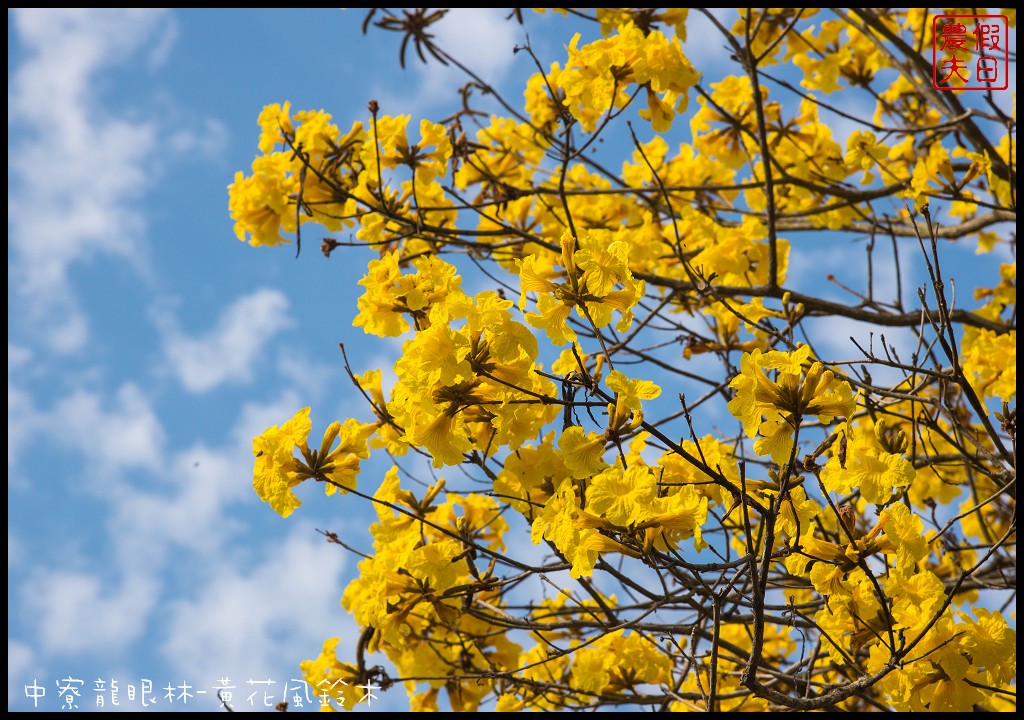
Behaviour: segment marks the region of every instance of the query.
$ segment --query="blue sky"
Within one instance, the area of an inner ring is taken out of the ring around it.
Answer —
[[[264,687],[245,681],[273,679],[279,692],[333,634],[351,651],[357,631],[338,603],[356,563],[315,531],[329,528],[365,548],[369,508],[325,502],[320,491],[302,494],[306,506],[285,522],[253,493],[251,438],[310,404],[316,426],[363,413],[343,372],[339,341],[361,367],[390,366],[401,344],[369,344],[350,324],[368,252],[322,257],[315,232],[297,260],[293,249],[255,249],[236,240],[227,207],[227,186],[256,154],[257,116],[265,104],[290,100],[295,108],[326,109],[342,128],[366,117],[368,100],[377,99],[384,113],[431,117],[455,82],[450,72],[416,63],[398,73],[398,36],[361,33],[362,10],[119,11],[9,10],[8,417],[9,519],[8,708],[32,710],[24,685],[45,687],[39,710],[63,707],[58,685],[66,678],[81,679],[79,709],[94,708],[99,678],[109,705],[111,681],[118,681],[122,709],[139,708],[142,680],[153,680],[161,710],[188,708],[165,700],[163,686],[192,685],[194,708],[217,709],[212,690],[225,677],[235,685],[236,710],[259,709]],[[495,11],[463,11],[444,21],[441,38],[464,51],[475,67],[498,82],[514,76],[512,46],[524,38]],[[404,692],[398,687],[376,707],[407,707]],[[534,45],[554,51],[567,39],[533,37]],[[531,17],[533,31],[549,21]]]
[[[306,504],[286,522],[258,500],[251,487],[251,437],[311,404],[315,432],[336,418],[367,417],[344,374],[338,342],[344,342],[358,370],[391,366],[400,342],[370,342],[350,324],[368,253],[352,250],[325,260],[311,231],[297,260],[293,249],[254,249],[236,240],[227,211],[227,188],[236,170],[247,170],[256,151],[258,114],[265,104],[290,100],[294,108],[326,109],[345,130],[377,99],[383,113],[442,118],[462,77],[410,59],[406,72],[398,72],[398,35],[361,34],[362,10],[8,10],[9,215],[8,224],[9,710],[32,710],[24,685],[45,687],[38,710],[62,708],[59,686],[64,678],[82,679],[78,709],[94,709],[98,680],[119,683],[121,709],[139,709],[126,688],[152,680],[160,709],[217,709],[213,688],[225,677],[234,685],[236,710],[260,710],[264,687],[246,681],[272,679],[278,695],[331,634],[343,637],[342,651],[352,649],[358,631],[338,602],[355,571],[355,561],[315,532],[327,528],[364,547],[370,509],[299,492]],[[442,44],[518,99],[520,80],[533,70],[524,54],[512,55],[524,31],[502,20],[503,11],[456,11],[438,27]],[[563,60],[568,35],[549,33],[552,18],[527,14],[532,43],[546,63]],[[843,253],[819,247],[793,265],[794,275],[843,268]],[[687,51],[700,71],[727,57],[722,48],[701,45],[700,21],[695,21]],[[163,699],[166,685],[207,691],[184,704]],[[407,707],[398,687],[370,710]]]

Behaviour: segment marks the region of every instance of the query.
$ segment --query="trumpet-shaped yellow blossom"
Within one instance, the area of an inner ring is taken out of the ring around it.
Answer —
[[[874,178],[870,173],[871,168],[880,163],[888,157],[889,148],[878,142],[874,133],[866,131],[856,131],[850,135],[847,144],[848,150],[844,160],[848,165],[858,167],[865,172],[861,184],[870,184]]]
[[[845,463],[836,452],[828,461],[821,473],[822,482],[830,492],[847,493],[855,488],[859,489],[861,495],[868,503],[885,504],[891,500],[894,492],[900,491],[912,484],[916,476],[913,465],[899,453],[888,452],[877,447],[874,438],[863,432],[847,433],[847,446]]]
[[[372,126],[371,139],[377,141],[364,144],[362,148],[361,160],[371,178],[376,179],[379,170],[407,166],[413,170],[418,182],[426,183],[446,174],[448,161],[452,154],[451,140],[443,126],[423,119],[420,124],[421,142],[410,145],[407,135],[407,127],[411,116],[378,116]]]
[[[532,524],[531,539],[535,545],[546,539],[553,543],[570,564],[572,577],[587,577],[591,575],[599,554],[600,548],[587,549],[583,542],[590,536],[598,533],[593,528],[581,526],[577,521],[581,511],[576,491],[570,484],[562,484],[539,511]]]
[[[579,33],[574,37],[567,49],[569,54],[565,67],[558,75],[557,86],[565,95],[564,105],[586,132],[594,132],[602,115],[614,108],[624,107],[629,101],[628,86],[634,83],[647,87],[652,94],[661,94],[654,99],[664,106],[663,116],[657,120],[659,127],[667,129],[676,113],[686,110],[688,90],[698,81],[698,75],[684,54],[677,38],[667,38],[659,31],[644,33],[631,22],[618,27],[618,33],[579,47]],[[648,114],[647,119],[656,120]]]
[[[571,672],[573,684],[581,690],[591,693],[618,693],[646,684],[658,685],[669,681],[671,666],[667,656],[651,639],[637,633],[626,634],[623,630],[603,636],[598,642],[578,651],[574,654]]]
[[[629,526],[648,514],[656,496],[655,479],[648,468],[638,465],[631,466],[624,471],[617,463],[592,478],[588,488],[586,511],[607,520],[611,524],[623,527]]]
[[[295,416],[281,426],[272,426],[253,439],[253,452],[256,457],[254,472],[254,488],[261,499],[269,503],[274,510],[283,517],[290,515],[301,503],[290,489],[302,481],[297,475],[293,455],[296,446],[305,445],[311,429],[311,422],[309,418],[310,407],[307,407],[297,412]]]
[[[538,132],[534,126],[508,118],[492,117],[490,123],[476,132],[476,148],[459,167],[454,178],[456,187],[463,189],[479,186],[478,200],[484,198],[506,201],[516,196],[509,194],[509,189],[528,191],[533,181],[533,176],[543,159],[545,150],[550,144],[550,140]]]
[[[511,303],[492,292],[484,292],[471,299],[456,289],[444,295],[441,290],[415,335],[403,344],[403,355],[394,365],[398,379],[385,411],[395,426],[402,429],[405,443],[421,446],[432,455],[436,466],[460,464],[471,448],[491,453],[504,446],[514,450],[535,437],[542,426],[558,415],[557,405],[522,401],[527,399],[554,395],[552,383],[534,371],[537,351],[536,340],[526,327],[511,317]]]
[[[231,217],[235,220],[235,233],[239,240],[247,241],[254,246],[272,246],[290,241],[282,236],[281,232],[295,232],[297,225],[292,199],[299,189],[299,179],[291,173],[291,163],[286,152],[257,157],[252,164],[253,175],[246,178],[242,172],[236,173],[233,184],[229,188],[229,205]]]
[[[989,330],[969,326],[965,331],[962,360],[965,373],[980,397],[996,397],[1007,403],[1012,402],[1016,396],[1016,331],[999,334]]]
[[[810,349],[806,344],[791,352],[776,351],[744,353],[741,360],[741,373],[729,383],[737,392],[728,405],[729,411],[743,422],[746,434],[751,438],[761,434],[760,446],[755,445],[756,452],[770,455],[777,462],[786,462],[792,445],[792,434],[803,417],[815,415],[820,422],[827,423],[838,417],[850,418],[856,407],[850,383],[835,377],[832,371],[824,370],[820,362],[814,362],[806,372],[802,365],[808,361]],[[775,371],[775,380],[768,377],[768,371]]]
[[[605,233],[587,235],[579,241],[567,232],[561,238],[561,264],[564,270],[558,273],[540,257],[525,258],[520,265],[521,294],[518,307],[525,308],[527,292],[538,292],[537,313],[527,313],[526,320],[530,325],[544,330],[555,345],[575,341],[577,335],[567,323],[571,309],[575,308],[578,316],[598,328],[611,324],[613,310],[622,314],[616,329],[626,331],[633,320],[632,309],[645,294],[645,282],[635,280],[628,266],[628,246],[623,241],[614,241]],[[563,273],[566,280],[555,282]]]
[[[260,152],[265,154],[269,153],[279,146],[286,146],[294,134],[294,128],[290,116],[291,103],[286,101],[283,105],[275,104],[265,106],[258,117],[258,123],[262,129],[258,145]]]
[[[361,168],[343,174],[336,158],[364,145],[365,135],[361,123],[354,123],[350,131],[343,135],[331,121],[331,116],[323,111],[299,111],[291,118],[290,103],[267,105],[259,116],[260,133],[259,147],[263,155],[254,160],[250,178],[238,172],[229,188],[229,206],[237,237],[254,245],[274,245],[289,242],[282,233],[296,233],[299,224],[314,220],[333,231],[353,224],[349,216],[356,212],[357,206],[353,197],[345,194],[355,188]]]
[[[592,432],[586,434],[582,427],[576,426],[570,426],[563,431],[559,440],[559,449],[554,452],[561,459],[574,478],[585,478],[600,473],[606,466],[603,457],[605,449],[605,437]]]
[[[916,568],[917,564],[927,553],[926,541],[923,532],[924,526],[920,517],[912,513],[910,509],[904,503],[897,502],[884,509],[879,517],[884,523],[885,534],[895,550],[896,560],[895,565],[896,569],[908,574],[913,572]]]
[[[706,547],[701,529],[708,517],[708,498],[700,494],[694,486],[685,486],[665,496],[656,498],[649,510],[640,517],[644,531],[644,547],[665,551],[676,549],[682,541],[693,538],[695,549],[699,551]]]
[[[253,440],[253,450],[256,457],[254,472],[254,486],[261,498],[284,518],[302,504],[290,489],[310,478],[326,483],[326,494],[343,493],[355,488],[360,468],[360,461],[370,455],[366,440],[374,433],[375,426],[350,419],[343,423],[335,422],[328,426],[318,450],[309,450],[307,440],[311,427],[308,407],[300,411],[290,420],[280,427],[272,426]],[[302,458],[293,457],[296,449],[300,451]]]
[[[365,699],[367,678],[363,677],[354,665],[338,660],[336,648],[341,639],[337,637],[331,637],[324,642],[322,651],[316,659],[303,661],[299,666],[309,687],[313,687],[322,701],[324,695],[346,710],[351,710],[357,704]],[[321,708],[328,709],[328,705]]]
[[[359,386],[371,399],[374,413],[377,418],[375,425],[375,436],[370,441],[370,448],[386,448],[390,454],[398,456],[405,455],[408,451],[408,445],[402,438],[403,432],[396,424],[393,417],[387,409],[387,403],[382,386],[382,371],[375,368],[355,377]]]
[[[755,124],[752,87],[748,77],[731,75],[716,83],[711,83],[713,104],[701,96],[697,98],[701,107],[690,120],[694,146],[702,153],[723,163],[726,167],[734,169],[741,167],[756,153],[756,143],[744,132],[744,128],[752,130]],[[712,123],[722,123],[724,127],[715,129]],[[762,88],[764,95],[768,92]]]
[[[661,392],[661,388],[651,381],[629,379],[621,371],[613,370],[607,378],[608,387],[620,395],[621,400],[626,407],[635,412],[641,409],[641,400],[648,400],[657,398]]]
[[[320,451],[318,470],[329,482],[326,487],[326,494],[331,495],[338,491],[342,493],[356,488],[361,460],[370,457],[367,441],[376,428],[373,424],[364,424],[350,418],[344,424],[337,422],[331,424],[325,432]],[[339,441],[337,447],[333,447],[335,440]]]
[[[411,261],[415,273],[403,273],[399,252],[385,252],[379,260],[371,260],[366,275],[358,282],[367,289],[357,302],[360,310],[353,323],[356,327],[363,327],[366,332],[384,337],[401,335],[411,328],[404,315],[409,315],[417,327],[426,327],[429,323],[429,309],[433,304],[443,303],[450,294],[460,292],[461,279],[453,266],[435,257],[418,258]]]
[[[506,459],[503,468],[494,482],[494,491],[499,498],[508,502],[519,512],[532,521],[533,508],[543,507],[552,494],[571,474],[557,455],[554,446],[554,430],[551,430],[538,445],[527,444],[519,448]]]

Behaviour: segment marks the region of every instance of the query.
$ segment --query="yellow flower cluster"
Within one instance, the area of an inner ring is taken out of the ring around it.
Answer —
[[[339,163],[339,159],[347,156],[366,142],[366,136],[361,123],[354,123],[348,134],[342,135],[331,121],[331,116],[323,111],[303,111],[296,114],[294,122],[290,116],[290,104],[266,106],[259,118],[261,132],[259,147],[263,154],[254,160],[250,177],[238,172],[229,188],[229,207],[237,238],[255,246],[280,244],[288,241],[281,233],[295,233],[299,224],[312,220],[315,207],[317,222],[334,231],[352,224],[348,218],[357,211],[355,200],[344,196],[354,188],[353,179]]]
[[[290,515],[301,503],[291,489],[305,480],[312,479],[326,484],[326,495],[339,491],[343,494],[356,486],[361,460],[368,457],[367,438],[374,430],[374,425],[365,425],[351,419],[342,424],[336,421],[328,427],[318,450],[310,450],[306,442],[312,427],[307,406],[281,426],[272,426],[253,440],[253,451],[255,456],[254,485],[258,495],[283,517]],[[300,451],[301,459],[293,456],[296,449]]]
[[[374,629],[366,650],[385,652],[404,678],[449,678],[421,683],[411,679],[406,682],[414,709],[437,711],[439,692],[443,687],[454,710],[473,711],[492,690],[492,683],[472,677],[472,673],[489,673],[517,668],[521,648],[502,633],[495,634],[483,619],[460,611],[467,596],[496,608],[501,602],[494,588],[469,565],[477,550],[503,551],[503,537],[508,527],[495,500],[477,494],[463,495],[448,493],[445,503],[437,502],[445,481],[439,481],[420,499],[401,487],[397,469],[391,468],[374,496],[379,521],[370,528],[374,539],[374,554],[360,562],[360,576],[349,584],[341,601],[361,626]],[[326,657],[303,665],[307,680],[314,686],[323,677],[346,676],[351,666],[340,666],[325,644]]]
[[[290,104],[266,106],[259,117],[261,155],[254,160],[250,177],[238,171],[229,189],[229,207],[237,238],[256,246],[289,242],[282,233],[295,233],[301,224],[313,221],[333,231],[352,226],[358,217],[361,227],[356,236],[366,241],[378,241],[386,224],[380,210],[401,208],[415,222],[441,225],[455,219],[451,204],[436,181],[447,173],[452,153],[451,141],[444,126],[426,121],[420,123],[421,142],[411,145],[406,132],[409,116],[374,118],[369,134],[361,122],[355,122],[348,133],[342,134],[324,111],[302,111],[290,116]],[[410,168],[414,179],[402,182],[400,191],[381,186],[384,173],[403,167]]]
[[[999,334],[991,330],[970,326],[965,331],[963,345],[963,366],[965,372],[981,397],[996,397],[1008,403],[1016,398],[1016,333],[1013,328]],[[990,289],[978,289],[975,297],[988,300],[978,314],[998,322],[1005,313],[1015,317],[1016,307],[1016,263],[1001,265],[1001,282],[997,287]]]
[[[538,292],[537,312],[525,315],[530,326],[544,330],[554,345],[576,341],[577,335],[568,323],[569,314],[575,308],[577,315],[598,329],[611,324],[613,311],[620,311],[621,318],[616,327],[620,332],[628,329],[633,320],[632,309],[644,295],[646,283],[634,279],[628,264],[629,246],[623,241],[612,241],[607,234],[596,233],[586,236],[579,241],[567,232],[561,237],[561,271],[556,271],[547,256],[531,255],[521,262],[519,275],[521,287],[519,308],[524,310],[528,292]]]
[[[748,437],[759,437],[754,448],[756,454],[769,456],[778,464],[788,463],[794,444],[794,436],[803,418],[811,416],[826,424],[839,417],[850,418],[854,413],[856,405],[850,384],[836,377],[832,371],[824,369],[820,362],[809,363],[810,346],[803,345],[793,352],[771,351],[763,354],[760,350],[742,354],[741,371],[730,383],[736,395],[728,404],[729,411],[744,424],[744,429]],[[771,379],[767,372],[772,372],[777,376]]]
[[[621,108],[629,102],[629,86],[634,84],[645,87],[648,107],[640,112],[641,117],[649,120],[655,131],[662,132],[669,129],[676,114],[686,109],[689,89],[698,81],[698,74],[683,53],[678,37],[666,38],[659,30],[645,34],[631,22],[617,28],[617,33],[578,48],[580,36],[576,35],[568,46],[569,58],[565,68],[556,77],[556,86],[565,96],[564,105],[586,132],[593,132],[601,118],[613,108]]]
[[[803,317],[831,310],[786,288],[791,231],[881,228],[877,198],[947,199],[952,216],[997,221],[1014,205],[1011,135],[979,151],[950,145],[960,135],[905,73],[889,79],[883,34],[930,38],[924,10],[897,10],[861,30],[841,15],[807,27],[817,9],[743,9],[732,32],[751,50],[743,72],[704,85],[683,53],[686,9],[601,8],[592,13],[604,37],[586,44],[576,35],[563,58],[529,78],[521,111],[504,118],[465,111],[440,124],[410,118],[377,113],[342,134],[325,111],[292,112],[289,104],[267,106],[260,115],[259,157],[231,184],[228,199],[237,237],[256,246],[288,242],[307,222],[350,234],[379,253],[367,266],[353,326],[403,344],[390,384],[379,369],[351,375],[371,405],[374,422],[331,422],[318,447],[310,448],[310,408],[254,438],[254,489],[282,517],[301,506],[295,490],[305,479],[324,483],[328,493],[351,493],[371,451],[424,457],[436,468],[466,466],[482,493],[453,492],[439,479],[417,497],[391,467],[374,491],[373,545],[342,600],[363,631],[358,664],[340,662],[334,637],[302,668],[308,682],[342,687],[335,704],[350,710],[359,699],[358,686],[380,677],[362,653],[384,652],[405,684],[415,710],[479,710],[490,695],[500,711],[580,709],[652,695],[675,710],[768,711],[778,708],[744,683],[747,656],[756,649],[745,604],[757,581],[745,557],[752,552],[774,605],[761,624],[759,679],[801,657],[809,688],[787,689],[781,672],[770,687],[795,698],[888,668],[870,693],[899,711],[1009,707],[1002,690],[1015,682],[1015,634],[1001,614],[977,607],[978,589],[955,586],[997,536],[1014,543],[1015,506],[1001,501],[1013,474],[995,440],[973,420],[964,395],[1015,401],[1015,263],[1003,266],[1000,284],[975,294],[983,305],[963,327],[958,358],[967,380],[958,387],[940,372],[925,372],[881,389],[865,373],[863,401],[838,368],[813,358],[810,344],[793,344]],[[715,356],[740,372],[693,405],[680,393],[683,414],[731,391],[728,407],[753,443],[668,431],[679,411],[647,419],[658,398],[681,389],[632,374],[673,346],[690,369]],[[626,110],[648,121],[654,137],[636,142],[619,172],[579,151],[577,131],[593,141]],[[838,142],[816,96],[862,87],[874,91],[875,125]],[[686,633],[619,624],[637,607],[694,616],[684,590],[744,599],[740,607],[701,608]],[[564,572],[585,595],[570,590],[514,608],[508,595],[524,578]],[[806,93],[798,103],[777,103],[761,69],[781,62],[799,68]],[[474,295],[454,263],[459,256],[508,274]],[[505,548],[505,533],[516,521],[548,555],[534,564]],[[696,87],[698,107],[689,123],[693,142],[671,147],[664,137]],[[596,576],[604,568],[638,593],[628,604],[602,594]],[[709,566],[735,575],[736,585],[704,583],[709,572],[687,563],[714,542]],[[958,520],[942,529],[934,507],[959,502]],[[913,229],[906,212],[891,219],[894,237]],[[996,233],[978,234],[979,253],[994,248]],[[648,573],[665,585],[644,598]],[[997,416],[1005,431],[1016,419],[1010,407]],[[883,307],[850,307],[850,318]],[[865,709],[852,697],[837,708]],[[821,650],[805,655],[810,636]]]

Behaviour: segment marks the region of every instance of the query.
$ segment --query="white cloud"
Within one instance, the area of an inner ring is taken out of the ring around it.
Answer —
[[[25,549],[24,545],[13,529],[9,525],[8,534],[8,561],[9,569],[14,569],[21,565],[25,557]]]
[[[164,429],[149,400],[135,384],[124,383],[112,397],[80,387],[57,400],[49,408],[38,406],[32,393],[19,385],[18,378],[8,376],[8,469],[17,467],[23,447],[31,441],[41,441],[52,447],[63,447],[76,451],[81,459],[75,466],[75,474],[68,477],[78,481],[82,475],[110,480],[125,470],[139,469],[156,470],[163,467]],[[10,488],[22,491],[31,491],[23,472],[11,475]],[[9,373],[16,369],[9,360]]]
[[[45,329],[41,337],[54,351],[71,352],[81,348],[88,338],[87,322],[67,281],[68,266],[98,254],[111,254],[141,263],[139,239],[145,225],[135,205],[151,175],[151,159],[156,143],[156,128],[152,123],[124,121],[104,111],[96,80],[101,71],[128,58],[140,48],[160,41],[172,27],[168,13],[159,10],[13,9],[12,24],[25,58],[14,70],[9,80],[9,238],[12,250],[8,273],[21,301],[26,304],[28,320]]]
[[[181,129],[173,133],[166,141],[167,147],[177,155],[184,156],[196,156],[204,159],[218,160],[223,156],[225,148],[229,145],[228,128],[221,122],[211,118],[190,120],[191,124],[197,125],[196,129]]]
[[[708,80],[717,80],[709,70],[729,61],[732,51],[726,38],[718,27],[701,11],[691,8],[688,14],[686,24],[686,41],[683,45],[684,53],[697,71],[708,75]],[[707,9],[726,30],[730,30],[738,16],[736,9],[716,8]]]
[[[448,52],[457,60],[477,73],[487,82],[499,82],[513,61],[513,50],[518,38],[518,24],[506,19],[509,10],[500,8],[451,8],[443,20],[434,26],[437,44]]]
[[[287,297],[279,291],[263,288],[240,298],[223,311],[215,326],[198,338],[187,337],[178,330],[176,320],[167,312],[157,312],[156,322],[164,334],[164,347],[171,371],[188,391],[195,393],[205,393],[225,383],[248,382],[251,378],[253,364],[262,356],[265,345],[281,330],[290,324]]]
[[[31,349],[9,342],[8,347],[8,356],[9,378],[12,371],[26,366],[32,360],[33,354]]]
[[[263,563],[248,572],[240,570],[226,561],[193,596],[173,603],[167,616],[167,638],[161,649],[172,669],[187,677],[206,678],[282,677],[279,670],[292,671],[291,677],[299,677],[298,661],[316,657],[325,639],[333,635],[346,635],[353,642],[358,629],[338,604],[343,590],[342,576],[347,560],[344,549],[327,543],[309,523],[293,523],[290,533],[285,540],[267,549]]]
[[[345,388],[355,390],[344,373],[342,356],[339,349],[335,364],[313,361],[302,348],[282,347],[277,358],[277,370],[288,385],[297,389],[310,401],[316,401],[332,383],[339,378],[344,378]]]
[[[104,408],[103,397],[89,391],[79,390],[58,402],[53,409],[48,421],[51,428],[60,428],[60,432],[53,432],[54,438],[78,450],[94,464],[89,469],[99,475],[109,475],[125,469],[138,468],[156,470],[162,467],[164,434],[161,422],[138,387],[132,384],[125,384],[119,389],[112,408]]]
[[[32,575],[21,588],[23,608],[30,609],[37,617],[30,625],[37,630],[37,646],[44,652],[54,654],[71,654],[101,650],[108,652],[127,647],[142,635],[149,614],[157,600],[158,587],[156,582],[139,574],[127,576],[119,587],[111,587],[100,577],[86,573],[60,570],[42,570]]]
[[[151,490],[128,488],[118,494],[108,523],[121,568],[143,567],[162,568],[167,554],[173,546],[184,548],[205,558],[216,557],[239,530],[240,522],[226,507],[254,495],[251,483],[251,457],[245,448],[233,446],[223,449],[213,449],[198,445],[178,452],[163,471],[164,487]]]
[[[19,388],[9,380],[8,387],[8,465],[9,469],[15,466],[20,451],[42,426],[40,417],[34,405],[32,396]],[[15,478],[11,477],[10,483],[16,482]]]
[[[33,683],[30,673],[35,672],[36,659],[31,647],[25,643],[9,639],[8,644],[8,690],[9,706],[17,698],[25,697],[24,685]],[[33,680],[38,682],[47,678],[38,677]]]
[[[112,553],[101,555],[92,569],[43,568],[29,573],[16,591],[27,631],[20,633],[20,643],[9,644],[9,683],[31,682],[32,662],[77,654],[135,656],[131,648],[141,642],[162,647],[175,673],[191,682],[213,684],[220,676],[298,678],[297,661],[316,655],[325,637],[341,633],[354,645],[358,631],[338,605],[344,582],[345,552],[335,545],[328,545],[310,524],[289,523],[289,536],[283,540],[251,537],[254,529],[228,508],[252,497],[248,441],[268,413],[279,423],[295,412],[297,394],[287,390],[273,404],[245,406],[225,448],[211,448],[198,444],[161,459],[162,432],[139,390],[127,384],[113,400],[81,391],[39,416],[42,422],[61,417],[67,430],[58,436],[86,454],[85,473],[147,465],[112,496],[110,514],[105,520]],[[9,566],[23,565],[24,544],[9,530]],[[169,572],[188,581],[169,584],[164,576]],[[122,457],[123,443],[130,455]]]

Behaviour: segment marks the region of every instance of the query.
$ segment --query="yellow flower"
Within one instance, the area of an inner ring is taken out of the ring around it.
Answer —
[[[843,160],[847,165],[859,167],[864,173],[862,184],[869,184],[873,179],[869,171],[873,166],[882,162],[888,157],[889,148],[883,144],[877,142],[874,133],[867,131],[855,131],[850,136],[847,142],[848,150]]]
[[[1010,628],[1002,614],[997,611],[992,611],[979,607],[973,607],[972,610],[977,617],[977,621],[967,615],[963,616],[969,630],[964,641],[976,668],[986,668],[992,675],[993,681],[997,684],[1009,683],[1015,676],[1015,665],[1005,661],[1016,656],[1016,632]]]
[[[931,684],[916,688],[920,693],[912,693],[912,708],[916,711],[947,712],[970,712],[974,710],[976,704],[982,701],[985,697],[982,692],[971,685],[963,678],[941,678]]]
[[[455,267],[435,257],[418,258],[412,261],[415,273],[403,274],[400,252],[384,252],[380,259],[370,261],[366,274],[358,283],[367,289],[357,302],[360,311],[352,322],[355,327],[363,327],[365,332],[383,337],[400,335],[410,330],[410,325],[403,315],[410,314],[417,329],[423,329],[430,324],[430,311],[436,306],[446,306],[453,294],[456,300],[464,295],[460,290],[461,280]]]
[[[336,422],[331,424],[325,433],[317,459],[318,469],[322,475],[332,481],[326,485],[326,494],[331,495],[337,492],[345,493],[349,489],[355,489],[360,468],[360,460],[369,457],[367,442],[369,436],[373,434],[376,428],[376,424],[364,424],[350,418],[343,424]],[[339,440],[337,448],[330,450],[335,440]]]
[[[586,522],[580,522],[580,503],[575,489],[570,483],[564,483],[549,499],[533,521],[530,539],[537,545],[542,539],[552,541],[562,554],[571,564],[570,575],[574,578],[591,576],[600,552],[608,548],[599,546],[604,542],[599,539],[592,541],[598,545],[592,549],[586,546],[587,539],[591,536],[599,534],[596,530],[585,526]]]
[[[433,455],[433,466],[438,467],[445,465],[454,466],[463,463],[464,453],[472,450],[472,443],[465,428],[465,424],[460,415],[453,416],[447,412],[442,412],[424,424],[411,427],[407,434],[408,440],[411,444],[421,446]]]
[[[771,449],[771,455],[776,461],[785,460],[786,453],[791,446],[791,431],[797,427],[802,418],[811,415],[816,416],[820,422],[827,423],[840,416],[849,418],[855,411],[856,405],[850,384],[835,377],[833,371],[825,370],[820,362],[813,363],[805,373],[803,366],[808,360],[810,349],[806,344],[791,352],[771,351],[764,353],[756,349],[751,353],[744,353],[741,360],[741,372],[729,384],[737,393],[728,405],[729,411],[743,422],[748,437],[774,438],[770,444],[762,443],[762,449]],[[776,379],[770,379],[766,371],[776,371]]]
[[[702,535],[702,525],[706,522],[708,514],[708,498],[700,493],[694,485],[686,485],[669,495],[655,499],[647,513],[642,526],[645,531],[645,546],[664,551],[673,550],[683,540],[693,537],[695,549],[699,551],[706,547]]]
[[[583,273],[583,283],[589,292],[597,296],[608,296],[616,283],[631,278],[628,263],[629,245],[623,241],[614,241],[610,243],[599,242],[593,235],[588,235],[581,240],[574,255],[574,263]]]
[[[641,409],[640,400],[656,399],[661,394],[661,388],[651,381],[629,379],[621,371],[613,370],[607,378],[608,387],[618,393],[623,404],[635,413]]]
[[[912,483],[916,474],[912,464],[902,456],[879,450],[854,441],[852,451],[848,448],[846,466],[842,466],[839,456],[832,456],[821,473],[821,480],[830,492],[846,493],[857,487],[868,503],[883,504],[891,500],[894,491],[907,487]]]
[[[578,426],[572,426],[564,430],[559,440],[559,449],[554,452],[564,463],[574,478],[582,479],[590,477],[599,473],[606,467],[603,457],[605,446],[603,436],[592,432],[585,435],[583,428]]]
[[[350,710],[366,696],[365,687],[358,687],[366,682],[361,676],[357,667],[347,663],[342,663],[337,659],[336,648],[341,638],[333,637],[325,640],[320,656],[314,660],[303,661],[300,666],[306,681],[317,692],[319,697],[326,696],[345,709]],[[323,709],[334,709],[326,705]]]
[[[897,502],[883,510],[880,516],[880,522],[884,523],[885,535],[895,548],[897,568],[908,574],[915,570],[917,562],[927,555],[927,543],[924,533],[924,525],[920,517],[910,511],[907,505]]]
[[[314,168],[320,168],[327,157],[336,151],[336,147],[340,134],[338,127],[331,122],[332,116],[324,111],[301,111],[296,114],[296,119],[300,124],[295,131],[295,145],[308,157]],[[306,183],[312,182],[307,174]]]
[[[296,232],[296,214],[292,198],[299,190],[299,181],[292,171],[292,164],[288,153],[281,152],[256,158],[252,165],[253,175],[246,178],[242,172],[236,172],[234,182],[229,187],[229,212],[235,223],[235,233],[239,240],[248,241],[251,246],[270,246],[290,242],[281,236],[281,232]]]
[[[991,330],[967,327],[964,334],[963,349],[963,366],[966,376],[981,397],[996,397],[1006,402],[1012,402],[1016,396],[1016,332],[1012,331],[998,335]]]
[[[811,568],[809,576],[813,585],[818,592],[826,596],[847,596],[851,593],[849,587],[843,582],[846,572],[841,566],[824,563],[816,563]]]
[[[564,345],[568,342],[574,342],[578,336],[568,323],[568,319],[572,308],[567,304],[558,301],[551,294],[542,294],[538,297],[537,306],[538,313],[526,313],[526,322],[533,327],[544,330],[552,343],[558,346]]]
[[[621,527],[627,527],[648,511],[656,495],[656,486],[654,476],[646,466],[632,465],[625,471],[617,464],[608,468],[603,472],[593,477],[589,485],[587,495],[587,511],[604,518],[612,524]]]
[[[261,128],[261,136],[259,142],[259,150],[265,154],[271,152],[276,145],[285,144],[287,136],[294,135],[294,129],[289,114],[291,103],[286,101],[283,106],[279,104],[268,105],[264,107],[259,116],[258,123]]]
[[[291,488],[300,483],[303,478],[299,477],[293,455],[296,446],[305,446],[311,427],[311,422],[309,418],[310,407],[306,407],[279,428],[275,424],[253,440],[253,452],[256,457],[254,471],[254,488],[261,499],[268,503],[281,517],[288,517],[302,502],[291,492]]]
[[[546,256],[536,255],[530,255],[522,260],[520,267],[520,274],[521,292],[518,306],[521,310],[525,309],[527,292],[552,293],[559,285],[553,281],[559,274],[549,263]]]
[[[625,241],[613,240],[609,232],[594,232],[578,240],[566,231],[561,238],[561,264],[564,269],[565,280],[559,284],[554,281],[558,275],[549,262],[533,255],[519,262],[521,293],[518,307],[525,308],[526,292],[538,292],[537,313],[528,313],[525,318],[530,325],[545,330],[554,344],[561,345],[576,340],[576,333],[566,324],[570,311],[575,308],[578,316],[600,328],[611,323],[613,309],[622,313],[616,329],[621,332],[627,331],[633,321],[632,309],[646,293],[645,282],[635,280],[627,264],[629,247]]]
[[[459,557],[463,549],[462,544],[454,539],[427,544],[414,550],[404,568],[413,577],[420,581],[422,585],[439,594],[453,586],[459,577],[467,572],[465,559]]]

